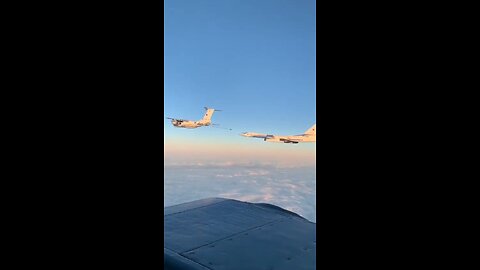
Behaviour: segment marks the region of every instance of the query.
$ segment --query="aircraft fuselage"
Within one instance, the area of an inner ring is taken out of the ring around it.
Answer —
[[[272,142],[289,143],[293,143],[295,144],[301,142],[316,142],[316,135],[294,135],[292,136],[276,136],[266,137],[263,141]]]
[[[279,142],[297,144],[301,142],[316,142],[316,125],[315,123],[312,127],[307,130],[304,134],[287,136],[275,135],[264,134],[251,132],[247,132],[240,134],[245,137],[262,138],[265,140],[263,141],[272,142]]]
[[[208,126],[211,124],[198,121],[187,121],[185,120],[181,121],[177,120],[173,120],[171,121],[173,126],[181,128],[189,128],[191,129],[200,127],[204,126]]]
[[[263,134],[250,132],[246,132],[242,134],[241,135],[245,137],[262,138],[265,140],[263,141],[272,142],[287,143],[291,143],[295,144],[301,142],[316,142],[316,134],[309,134],[295,135],[289,136],[273,135]]]
[[[210,126],[211,124],[211,116],[212,118],[214,112],[219,110],[217,110],[210,108],[205,107],[206,111],[202,119],[198,120],[199,121],[188,120],[178,119],[167,117],[167,119],[171,119],[171,122],[173,126],[180,128],[187,128],[191,129],[200,127],[205,126]]]

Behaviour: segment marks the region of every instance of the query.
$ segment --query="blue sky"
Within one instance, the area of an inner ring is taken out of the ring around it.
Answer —
[[[289,135],[301,133],[309,128],[316,120],[316,26],[315,1],[311,0],[165,0],[165,44],[164,56],[165,116],[186,119],[198,119],[202,117],[204,105],[225,110],[214,114],[212,121],[234,130],[230,132],[214,128],[210,131],[189,131],[173,128],[168,120],[165,121],[165,137],[168,142],[182,137],[188,132],[200,138],[211,140],[225,140],[235,143],[247,139],[237,135],[242,132],[247,131]]]
[[[164,127],[164,202],[166,206],[208,197],[222,197],[254,202],[272,203],[298,213],[315,222],[316,204],[315,200],[316,174],[316,143],[295,144],[269,143],[259,139],[240,137],[240,133],[247,131],[281,135],[301,134],[316,123],[316,9],[314,0],[165,0],[164,99],[165,117],[198,120],[203,116],[205,106],[224,110],[213,114],[212,121],[232,130],[207,127],[192,129],[175,128],[165,118]]]

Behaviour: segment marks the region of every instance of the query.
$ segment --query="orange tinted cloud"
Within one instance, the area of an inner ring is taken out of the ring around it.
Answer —
[[[207,162],[211,161],[254,162],[287,164],[302,165],[314,165],[316,157],[316,147],[315,143],[293,145],[280,143],[248,142],[237,143],[219,142],[215,143],[209,142],[205,142],[201,144],[186,142],[172,142],[164,143],[164,158],[166,162]]]

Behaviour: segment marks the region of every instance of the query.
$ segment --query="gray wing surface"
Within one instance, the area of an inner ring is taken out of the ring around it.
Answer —
[[[282,139],[281,137],[280,141],[288,143],[298,143],[299,141],[298,140],[286,139]]]
[[[316,261],[316,224],[309,221],[294,213],[270,204],[257,204],[219,198],[210,198],[164,208],[164,269],[210,269],[214,270],[261,269],[267,270],[272,269],[315,269]]]

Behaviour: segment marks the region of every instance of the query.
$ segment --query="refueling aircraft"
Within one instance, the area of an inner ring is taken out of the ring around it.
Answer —
[[[191,129],[205,126],[216,125],[211,123],[211,119],[215,111],[222,111],[220,110],[216,110],[216,109],[204,107],[206,111],[202,119],[197,121],[190,120],[178,119],[168,117],[166,118],[171,120],[173,126],[180,128],[187,128]]]

